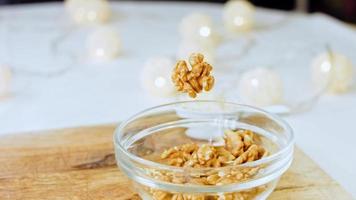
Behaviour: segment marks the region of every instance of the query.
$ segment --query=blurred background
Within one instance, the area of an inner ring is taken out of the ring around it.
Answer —
[[[345,21],[356,23],[356,0],[251,0],[252,3],[258,6],[269,8],[281,9],[284,10],[291,10],[298,9],[298,10],[312,13],[313,12],[323,12],[331,15]],[[0,0],[0,4],[4,5],[9,4],[37,3],[44,2],[59,1],[57,0]],[[197,2],[206,2],[223,3],[227,0],[194,0]],[[183,1],[194,1],[192,0],[180,0]],[[135,1],[143,1],[141,0],[132,0]]]

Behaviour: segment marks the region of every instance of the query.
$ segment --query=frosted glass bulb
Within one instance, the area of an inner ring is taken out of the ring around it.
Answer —
[[[282,101],[283,91],[283,85],[282,81],[280,77],[277,73],[270,69],[262,68],[256,68],[243,74],[239,82],[239,86],[238,87],[239,91],[239,95],[244,102],[250,104],[258,106],[267,106],[279,103]]]
[[[106,0],[66,0],[65,3],[66,8],[68,12],[71,17],[76,23],[83,24],[98,24],[107,22],[110,18],[111,16],[111,12],[109,2]]]
[[[171,74],[174,64],[172,60],[168,58],[162,57],[157,57],[148,59],[145,63],[141,72],[141,84],[144,90],[149,94],[160,97],[169,97],[175,93],[175,89],[173,84],[171,80]]]
[[[6,66],[0,66],[0,98],[5,96],[9,93],[10,89],[11,80],[12,78],[12,74],[10,68]]]
[[[213,47],[209,46],[202,45],[198,43],[196,43],[189,41],[183,41],[179,44],[178,48],[177,53],[176,55],[177,59],[188,59],[191,54],[197,52],[202,53],[204,56],[204,58],[208,63],[213,65],[215,61],[215,51]]]
[[[119,56],[120,55],[122,46],[121,41],[119,35],[113,28],[107,27],[101,27],[89,35],[87,39],[87,47],[89,55],[92,59],[102,61],[112,60]]]
[[[255,11],[254,5],[244,0],[229,0],[225,5],[223,11],[223,18],[224,24],[227,29],[232,32],[242,32],[247,31],[251,29],[254,23],[254,19]]]
[[[312,63],[312,73],[313,81],[316,87],[320,89],[327,87],[330,92],[335,93],[340,93],[348,91],[351,88],[353,80],[353,68],[351,60],[345,56],[341,54],[336,53],[325,53],[321,54],[314,59]]]
[[[181,35],[183,40],[186,40],[205,45],[215,45],[218,41],[217,42],[218,39],[214,29],[212,20],[210,16],[200,13],[192,13],[192,14],[185,16],[182,20],[179,27],[179,31]]]

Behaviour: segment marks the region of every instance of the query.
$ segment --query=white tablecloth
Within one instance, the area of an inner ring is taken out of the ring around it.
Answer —
[[[138,81],[140,70],[144,61],[151,56],[165,55],[174,56],[179,40],[177,25],[184,15],[194,11],[202,11],[211,15],[218,24],[221,16],[221,5],[215,4],[128,2],[112,3],[114,14],[114,25],[120,30],[124,46],[124,55],[115,62],[103,64],[87,64],[82,58],[80,36],[72,36],[80,32],[77,27],[73,32],[74,27],[65,16],[63,5],[58,3],[50,4],[36,4],[28,6],[0,7],[0,64],[8,64],[14,70],[14,89],[12,97],[0,101],[0,134],[48,129],[117,122],[145,108],[168,100],[154,100],[142,91]],[[356,122],[356,93],[352,92],[341,96],[324,96],[311,111],[287,117],[295,131],[297,144],[334,178],[356,197],[356,154],[356,132],[354,127]],[[308,16],[296,16],[285,25],[276,36],[265,36],[272,40],[294,36],[306,42],[317,40],[323,41],[347,55],[356,63],[356,32],[323,15]],[[274,11],[258,9],[258,17],[267,21],[276,21],[286,18],[289,14]],[[304,34],[313,28],[312,34],[305,38]],[[59,51],[61,56],[53,57],[53,51]]]

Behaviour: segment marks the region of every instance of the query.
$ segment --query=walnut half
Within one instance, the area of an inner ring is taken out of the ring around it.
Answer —
[[[199,53],[192,53],[189,58],[189,63],[191,67],[189,68],[186,61],[182,60],[178,61],[174,68],[172,75],[172,80],[177,90],[181,92],[188,93],[189,97],[196,98],[197,94],[203,91],[210,91],[214,85],[215,80],[211,73],[212,69],[213,69],[211,65],[204,61],[204,56]]]

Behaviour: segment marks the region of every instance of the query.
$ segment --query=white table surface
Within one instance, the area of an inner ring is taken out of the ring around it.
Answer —
[[[160,55],[174,56],[179,40],[177,25],[183,16],[194,11],[203,11],[212,16],[217,23],[220,19],[221,5],[215,4],[169,3],[153,3],[149,2],[139,3],[121,2],[112,4],[115,19],[112,24],[119,29],[124,45],[124,55],[114,62],[102,64],[89,64],[78,57],[71,61],[68,57],[53,58],[50,44],[61,39],[74,27],[65,16],[63,5],[59,3],[43,4],[36,4],[28,6],[0,7],[0,64],[8,64],[14,70],[14,88],[12,97],[0,101],[0,135],[39,130],[117,122],[145,108],[171,100],[163,99],[153,99],[142,90],[138,81],[140,69],[147,58]],[[356,92],[338,96],[323,96],[313,109],[307,112],[287,117],[295,131],[297,144],[327,172],[356,197],[356,144],[355,118],[356,112]],[[313,16],[297,16],[277,33],[265,34],[268,39],[294,37],[305,42],[325,41],[334,48],[349,56],[356,64],[356,32],[340,23],[322,15]],[[289,14],[268,10],[258,9],[258,17],[269,21],[276,21],[286,18]],[[63,38],[71,44],[71,39],[76,41],[73,48],[77,54],[84,48],[73,36]],[[310,30],[307,40],[303,35]],[[250,60],[257,61],[255,57]],[[273,34],[279,34],[276,38]]]

